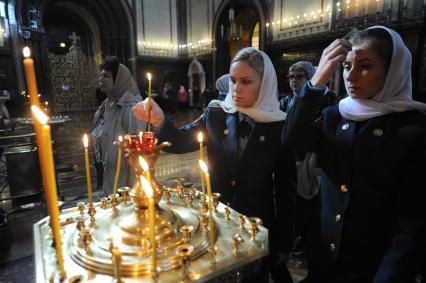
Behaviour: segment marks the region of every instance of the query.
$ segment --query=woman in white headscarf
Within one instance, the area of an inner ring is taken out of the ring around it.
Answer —
[[[278,264],[277,252],[286,253],[290,247],[291,239],[290,197],[295,188],[296,175],[295,160],[291,152],[281,146],[280,135],[286,114],[280,110],[277,95],[277,80],[274,67],[266,54],[254,48],[243,48],[232,61],[230,69],[229,91],[224,101],[214,100],[210,103],[203,116],[193,123],[178,129],[170,123],[158,106],[154,104],[151,116],[152,125],[158,129],[159,139],[171,141],[173,146],[167,150],[176,153],[183,153],[197,150],[199,145],[196,138],[198,131],[203,131],[208,152],[208,157],[212,179],[212,189],[222,195],[222,202],[231,204],[234,209],[248,216],[256,216],[262,218],[264,225],[269,228],[272,242],[271,251],[277,257],[271,260]],[[135,116],[146,121],[148,116],[146,100],[134,108]],[[252,282],[268,282],[268,266],[264,263],[262,272],[252,277]],[[286,267],[282,263],[282,268],[274,275],[281,276],[276,282],[292,282]]]
[[[283,142],[298,151],[315,151],[319,153],[322,171],[321,182],[321,204],[311,245],[312,255],[307,282],[413,282],[420,269],[421,260],[424,256],[426,215],[425,205],[426,195],[424,175],[426,171],[426,105],[412,100],[411,77],[411,54],[398,33],[391,29],[381,26],[375,26],[350,35],[349,40],[336,40],[324,50],[316,73],[305,86],[289,113],[283,135]],[[326,108],[318,117],[318,107],[327,83],[337,64],[343,64],[343,77],[349,97],[342,100],[338,106]]]
[[[216,81],[216,89],[218,93],[218,100],[219,100],[223,101],[226,97],[229,91],[229,74],[224,74],[226,75],[223,75],[219,78]]]
[[[119,135],[136,134],[145,128],[146,123],[135,118],[131,110],[133,106],[142,100],[135,82],[129,70],[126,66],[122,65],[117,57],[107,57],[101,65],[101,74],[99,80],[101,89],[107,96],[96,112],[94,117],[91,135],[95,154],[95,160],[99,163],[103,164],[103,194],[106,195],[112,193],[113,189],[118,157],[118,147],[112,143],[117,140]],[[118,181],[118,187],[129,186],[133,185],[135,178],[134,171],[124,159],[124,156],[121,164],[120,173]]]

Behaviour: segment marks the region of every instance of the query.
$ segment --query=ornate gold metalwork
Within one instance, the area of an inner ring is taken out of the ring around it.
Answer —
[[[126,147],[126,156],[139,175],[143,173],[137,161],[141,154],[149,165],[149,170],[154,188],[154,196],[156,207],[155,217],[156,251],[158,277],[153,278],[159,282],[170,282],[189,281],[202,282],[222,276],[235,279],[239,273],[229,276],[231,270],[243,268],[246,264],[255,262],[268,254],[268,231],[259,225],[256,226],[256,242],[249,241],[249,233],[240,230],[239,221],[246,218],[234,211],[229,219],[225,220],[225,205],[217,203],[217,213],[212,213],[215,228],[213,237],[215,250],[209,250],[209,240],[207,214],[201,212],[202,202],[201,192],[190,189],[184,189],[184,180],[180,179],[177,188],[167,188],[169,203],[161,198],[164,189],[155,179],[154,166],[161,148],[168,144],[150,147],[151,151],[146,153]],[[127,204],[123,201],[119,201],[113,206],[98,210],[95,222],[91,210],[102,205],[96,202],[88,214],[80,214],[85,204],[62,211],[61,218],[77,220],[80,230],[73,225],[65,225],[62,237],[67,273],[70,277],[81,276],[92,282],[107,282],[113,276],[119,274],[120,279],[141,282],[152,281],[151,243],[149,239],[150,229],[148,222],[147,196],[138,181],[129,193],[130,200]],[[34,225],[36,273],[38,282],[44,282],[57,273],[55,261],[53,260],[55,251],[51,246],[51,238],[44,237],[50,230],[47,217]],[[112,256],[111,241],[114,237],[115,254],[120,256],[119,261]],[[190,196],[190,204],[183,195]],[[239,238],[233,236],[240,231]],[[113,212],[116,206],[117,213]]]
[[[97,85],[97,78],[99,72],[95,63],[95,59],[84,55],[78,43],[78,38],[74,33],[72,44],[69,50],[65,55],[61,55],[50,53],[48,54],[51,77],[52,92],[54,99],[56,112],[88,109],[92,109],[96,107],[95,92]]]

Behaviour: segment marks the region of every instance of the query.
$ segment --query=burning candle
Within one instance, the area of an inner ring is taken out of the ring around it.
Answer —
[[[85,157],[86,176],[87,182],[88,193],[89,203],[89,207],[92,207],[92,190],[91,183],[90,168],[88,150],[88,138],[87,134],[84,134],[83,141]]]
[[[201,168],[205,175],[207,185],[209,214],[210,240],[210,251],[213,252],[215,251],[214,238],[214,227],[212,213],[213,215],[213,209],[211,191],[211,187],[210,174],[209,174],[207,165],[201,160],[199,160],[200,169]]]
[[[200,160],[203,160],[203,135],[201,131],[198,134],[198,141],[200,145]],[[202,189],[203,197],[205,197],[205,180],[204,175],[202,170],[199,172],[201,173]]]
[[[140,180],[142,185],[149,200],[148,202],[149,230],[151,246],[152,258],[152,273],[153,277],[155,277],[157,272],[157,265],[156,250],[155,227],[155,207],[152,187],[149,181],[144,176],[140,176]]]
[[[24,61],[23,59],[24,69],[28,90],[31,105],[35,105],[35,106],[39,107],[40,105],[38,94],[37,82],[35,73],[34,62],[32,58],[29,56],[31,56],[31,52],[29,47],[25,47],[24,46],[23,51]]]
[[[147,73],[148,85],[148,122],[147,120],[148,126],[148,133],[151,129],[150,121],[151,113],[151,84],[152,76],[150,72]]]
[[[50,127],[48,124],[47,126],[48,118],[37,106],[33,105],[31,107],[33,114],[37,121],[40,125],[41,123],[40,140],[44,142],[39,146],[41,161],[40,159],[43,175],[43,181],[45,193],[50,219],[52,234],[54,238],[56,250],[57,261],[61,278],[66,278],[66,274],[64,268],[64,261],[62,251],[62,245],[60,231],[60,226],[57,193],[55,171],[53,156],[51,137]]]
[[[115,177],[113,191],[113,197],[116,197],[116,193],[118,184],[119,177],[121,165],[122,153],[121,142],[122,144],[123,140],[122,136],[119,136],[118,139],[119,139],[118,150],[117,165]]]

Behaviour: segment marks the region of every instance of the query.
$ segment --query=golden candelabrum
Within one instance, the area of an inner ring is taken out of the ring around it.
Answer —
[[[205,204],[206,196],[194,188],[185,188],[184,179],[178,178],[176,187],[164,188],[155,178],[155,165],[163,148],[171,145],[167,142],[158,145],[154,133],[145,132],[135,136],[127,136],[120,142],[116,142],[124,152],[127,160],[135,170],[137,178],[132,188],[123,187],[118,189],[118,197],[103,198],[93,205],[96,209],[96,220],[91,224],[89,213],[84,209],[84,203],[79,203],[77,207],[65,209],[61,212],[62,234],[64,261],[67,276],[66,280],[70,282],[111,282],[111,278],[116,282],[204,282],[212,280],[220,282],[235,282],[260,267],[260,259],[268,254],[268,230],[261,225],[261,220],[257,218],[249,218],[241,214],[219,202],[220,194],[212,194],[213,211],[209,211]],[[60,281],[50,234],[49,219],[45,218],[34,225],[36,276],[36,282]],[[150,199],[155,205],[154,220],[155,242],[153,247],[148,208]],[[143,175],[149,179],[152,189],[152,195],[148,195],[139,177]],[[210,212],[213,218],[214,231],[212,240],[207,222]],[[209,252],[211,241],[214,241],[216,253]],[[141,157],[147,164],[148,169],[144,170],[141,165]]]

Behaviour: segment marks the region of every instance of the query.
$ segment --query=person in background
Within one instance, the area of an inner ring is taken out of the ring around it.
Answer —
[[[203,107],[202,109],[207,106],[208,106],[211,100],[215,99],[214,95],[214,91],[213,93],[211,85],[208,85],[205,89],[203,93],[203,98],[204,96],[205,101],[202,107]]]
[[[310,221],[312,215],[312,211],[317,201],[316,195],[318,193],[320,181],[317,157],[315,153],[296,153],[297,178],[297,192],[295,198],[295,220],[294,235],[295,241],[291,253],[291,264],[299,265],[305,256],[305,247],[307,239],[309,235]],[[315,73],[315,69],[312,63],[307,61],[298,61],[290,66],[289,71],[287,76],[292,93],[280,99],[280,109],[287,113],[294,104],[295,99],[299,94],[303,86]]]
[[[177,94],[177,101],[179,106],[179,110],[182,111],[186,110],[186,109],[188,105],[188,93],[183,85],[181,85],[179,90]]]
[[[170,141],[173,145],[166,151],[176,153],[190,152],[198,149],[199,145],[195,137],[200,130],[204,133],[208,156],[213,191],[221,193],[223,203],[230,203],[233,208],[247,216],[261,217],[265,226],[269,228],[271,255],[262,264],[262,271],[252,276],[247,282],[269,282],[269,270],[271,269],[275,282],[293,282],[285,264],[292,240],[291,208],[296,179],[295,159],[292,152],[281,146],[280,136],[286,115],[279,108],[279,102],[277,98],[277,80],[275,70],[268,56],[255,48],[248,47],[239,51],[231,63],[230,71],[229,90],[224,101],[214,100],[209,104],[202,117],[191,124],[178,129],[165,117],[162,110],[154,103],[151,113],[151,121],[157,132],[160,141]],[[147,99],[134,107],[135,116],[139,119],[146,121],[148,112]]]
[[[200,108],[201,101],[200,96],[200,91],[198,87],[199,86],[193,86],[192,93],[192,104],[194,108]]]
[[[312,63],[307,61],[299,61],[290,66],[288,75],[287,76],[292,93],[286,96],[280,100],[280,109],[285,112],[287,112],[293,104],[296,97],[297,97],[305,83],[314,75],[315,69]]]
[[[170,82],[168,85],[167,96],[168,94],[168,105],[169,113],[172,115],[176,114],[177,100],[176,92],[173,88],[172,84]]]
[[[135,82],[128,68],[122,64],[117,57],[107,57],[100,66],[101,72],[99,80],[101,91],[105,93],[107,97],[99,107],[94,116],[91,134],[95,155],[95,161],[103,164],[103,194],[107,195],[112,193],[117,163],[118,147],[112,143],[117,140],[119,135],[136,134],[145,129],[146,123],[135,118],[131,110],[133,106],[142,100]],[[118,187],[128,186],[132,186],[134,182],[134,171],[124,159],[124,156],[121,164]]]
[[[223,101],[226,97],[229,91],[229,83],[230,79],[229,74],[224,74],[226,75],[223,75],[219,78],[216,81],[216,88],[218,92],[218,100],[219,100]]]
[[[308,278],[302,282],[340,283],[359,282],[369,283],[413,282],[425,258],[426,218],[424,175],[426,168],[426,105],[412,100],[411,54],[398,33],[383,26],[375,26],[350,34],[348,39],[337,39],[324,50],[316,72],[310,81],[306,83],[289,112],[283,132],[283,143],[298,152],[318,152],[321,170],[321,203],[316,214],[315,240],[310,243],[311,257],[309,263]],[[338,106],[329,107],[318,113],[327,82],[338,64],[343,64],[343,77],[348,97],[341,100]]]

